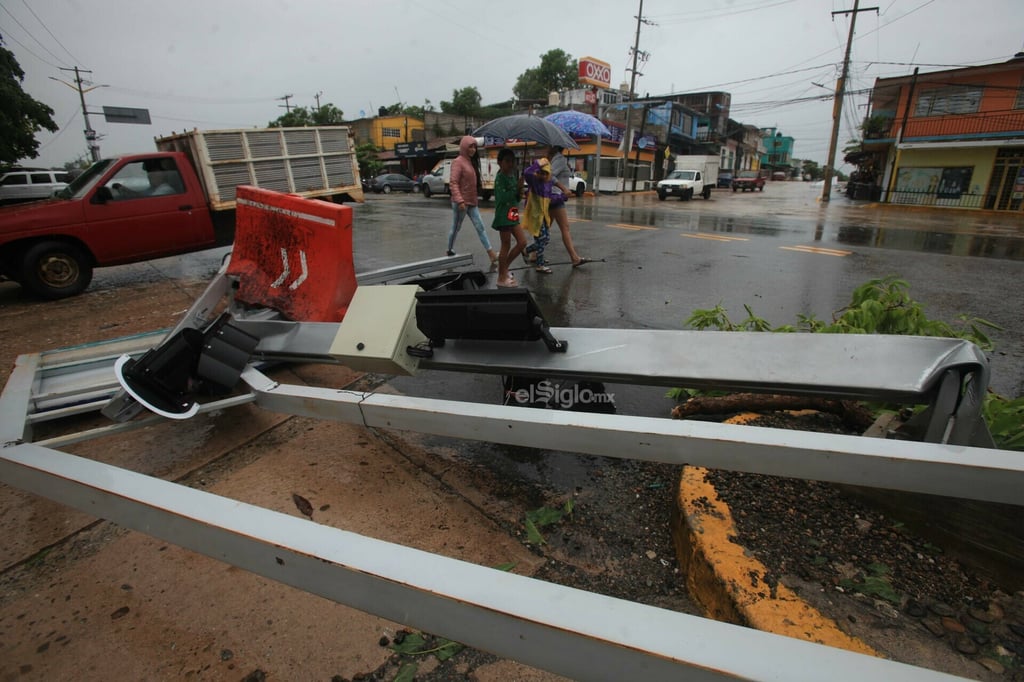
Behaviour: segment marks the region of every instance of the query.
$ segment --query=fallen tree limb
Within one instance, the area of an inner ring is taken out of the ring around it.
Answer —
[[[870,411],[855,401],[833,400],[815,397],[771,394],[737,393],[724,396],[701,396],[693,397],[673,408],[671,414],[673,418],[680,419],[699,414],[724,414],[740,412],[757,412],[810,409],[838,415],[848,427],[865,430],[873,423],[874,418]]]

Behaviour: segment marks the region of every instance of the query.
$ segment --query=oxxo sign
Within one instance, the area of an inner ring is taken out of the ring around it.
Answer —
[[[610,64],[596,59],[592,57],[581,57],[578,63],[578,79],[580,83],[602,88],[609,88],[611,81],[611,75]]]

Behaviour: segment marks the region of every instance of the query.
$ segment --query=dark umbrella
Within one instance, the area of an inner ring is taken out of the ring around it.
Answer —
[[[587,113],[571,110],[555,112],[544,119],[556,125],[570,135],[575,136],[586,136],[601,135],[605,137],[611,137],[611,131],[597,118]]]
[[[506,140],[513,139],[534,142],[549,146],[556,145],[565,148],[579,149],[578,145],[563,129],[541,117],[525,115],[511,115],[489,121],[472,132],[473,135],[479,137],[492,137]]]

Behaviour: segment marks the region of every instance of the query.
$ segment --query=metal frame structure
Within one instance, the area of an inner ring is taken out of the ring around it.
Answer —
[[[953,680],[938,672],[555,585],[380,541],[55,450],[68,443],[150,423],[154,417],[137,417],[142,408],[114,380],[113,364],[119,355],[145,353],[157,336],[145,335],[48,354],[21,356],[0,399],[0,481],[337,602],[575,679],[802,680]],[[1024,505],[1024,456],[993,448],[979,408],[988,380],[987,360],[973,344],[951,339],[868,336],[724,334],[709,345],[707,333],[553,328],[551,334],[568,343],[568,352],[553,352],[542,342],[449,338],[418,363],[423,369],[601,380],[667,386],[700,386],[900,401],[929,406],[903,440],[875,439],[733,425],[480,404],[281,384],[263,374],[263,363],[295,361],[352,364],[355,358],[329,353],[339,324],[283,321],[271,311],[241,310],[228,301],[229,323],[259,341],[239,374],[241,387],[233,395],[199,405],[198,412],[248,403],[279,413],[568,452],[684,464],[953,496]],[[41,442],[32,442],[32,423],[103,406],[113,425]],[[234,285],[223,270],[165,339],[186,328],[207,329]]]

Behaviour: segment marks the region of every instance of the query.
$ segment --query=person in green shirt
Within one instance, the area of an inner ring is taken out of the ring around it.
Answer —
[[[495,210],[492,228],[500,232],[500,249],[499,253],[497,287],[517,287],[518,283],[510,271],[510,264],[527,246],[526,232],[520,223],[519,204],[521,197],[521,184],[515,170],[515,153],[512,149],[502,148],[498,155],[499,170],[495,177],[494,188]],[[515,236],[516,246],[510,244]]]

